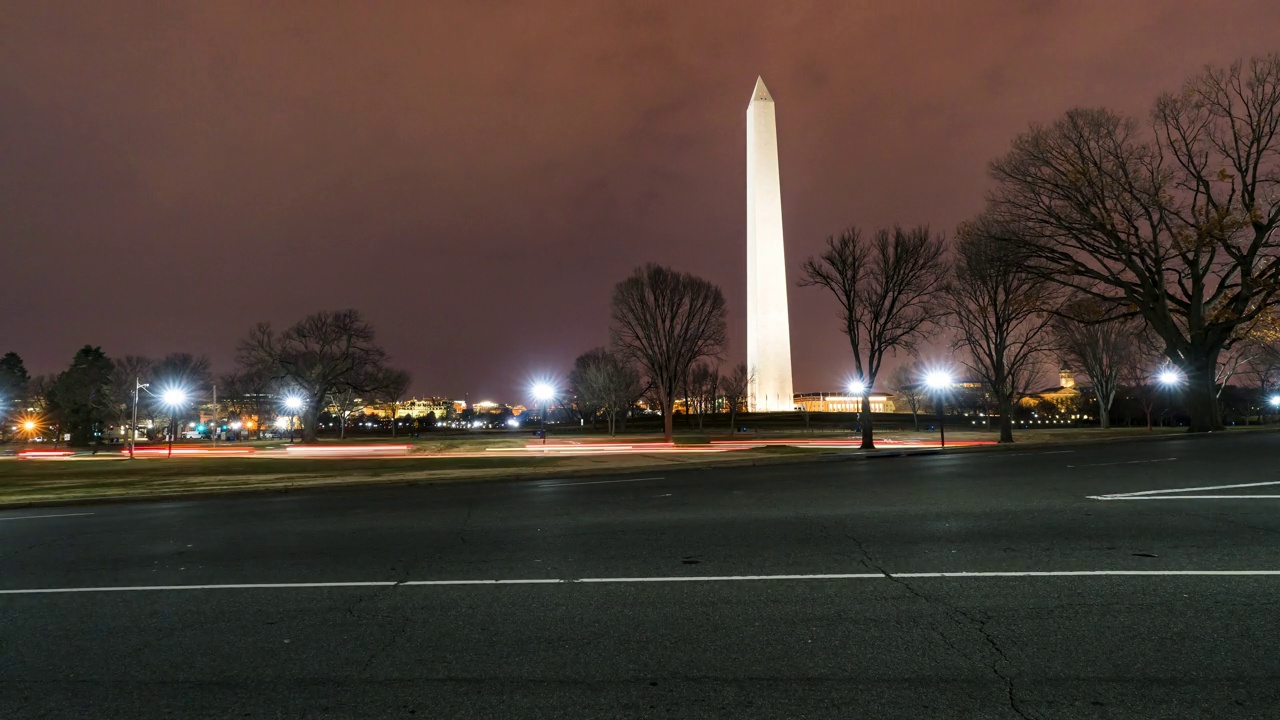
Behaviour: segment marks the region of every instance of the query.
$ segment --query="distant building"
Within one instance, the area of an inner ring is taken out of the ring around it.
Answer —
[[[1058,408],[1060,412],[1067,413],[1079,408],[1082,393],[1075,380],[1074,371],[1064,366],[1059,373],[1059,385],[1043,389],[1020,398],[1019,402],[1023,407],[1036,408],[1047,402]]]
[[[861,412],[862,397],[846,393],[829,393],[821,392],[798,394],[794,395],[794,403],[797,408],[807,412]],[[869,397],[872,413],[893,413],[897,411],[892,395],[873,392]]]
[[[443,420],[457,412],[454,401],[441,397],[427,397],[425,398],[411,398],[401,403],[397,410],[397,417],[408,417],[412,418],[425,417],[429,414],[433,415],[436,420]]]

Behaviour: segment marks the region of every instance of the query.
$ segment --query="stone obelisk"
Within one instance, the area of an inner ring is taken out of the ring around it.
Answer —
[[[762,79],[758,78],[747,111],[747,365],[753,379],[748,392],[748,407],[753,412],[793,411],[794,407],[787,293],[775,110],[775,104]]]

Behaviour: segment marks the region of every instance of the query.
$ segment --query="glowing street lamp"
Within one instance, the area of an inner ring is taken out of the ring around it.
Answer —
[[[950,374],[944,371],[938,370],[929,372],[925,378],[925,384],[935,393],[940,433],[940,447],[945,449],[945,421],[944,406],[945,394],[952,386],[954,382]]]
[[[1177,371],[1173,369],[1165,369],[1158,374],[1157,379],[1160,384],[1166,387],[1171,387],[1180,384],[1182,380],[1181,374]]]
[[[164,391],[161,395],[161,402],[170,409],[170,426],[168,452],[167,457],[171,458],[174,441],[178,426],[177,423],[177,413],[187,400],[187,393],[183,390],[179,388],[171,388]]]
[[[289,423],[290,439],[291,445],[294,441],[294,425],[298,411],[302,408],[304,403],[302,398],[297,396],[290,396],[285,398],[284,403],[285,407],[290,411]]]
[[[861,398],[867,390],[867,386],[861,380],[853,380],[848,386],[848,390],[850,395]]]
[[[555,388],[548,383],[542,382],[533,385],[532,392],[534,398],[542,404],[541,423],[542,444],[546,445],[546,416],[549,403],[555,398],[556,392]]]

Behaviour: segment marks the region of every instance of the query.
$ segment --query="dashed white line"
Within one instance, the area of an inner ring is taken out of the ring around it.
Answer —
[[[216,584],[40,588],[0,589],[0,595],[29,595],[81,593],[240,590],[316,589],[409,586],[423,587],[440,586],[472,586],[669,583],[870,580],[899,579],[953,579],[1092,577],[1223,576],[1266,577],[1280,576],[1280,570],[1070,570],[1066,571],[1010,571],[862,573],[752,575],[624,577],[562,579],[556,578],[382,581]]]
[[[557,483],[540,485],[541,488],[548,488],[572,486],[605,484],[624,483],[658,480],[665,479],[662,477],[647,477],[643,478],[636,478],[574,482],[561,482]]]
[[[40,515],[16,516],[0,517],[0,522],[6,521],[27,520],[53,518],[88,516],[95,514],[87,511],[81,513],[44,514]]]
[[[1114,462],[1085,464],[1077,465],[1067,465],[1068,468],[1098,467],[1105,466],[1154,463],[1162,462],[1177,461],[1176,457],[1165,458],[1146,460],[1120,461]]]

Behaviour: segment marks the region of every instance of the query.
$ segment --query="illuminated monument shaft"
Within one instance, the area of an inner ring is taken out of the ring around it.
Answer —
[[[758,79],[747,112],[747,318],[748,368],[753,378],[748,395],[748,405],[752,412],[790,411],[794,409],[787,295],[775,112],[775,105],[762,80]]]

